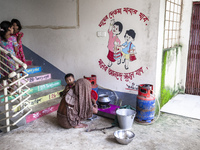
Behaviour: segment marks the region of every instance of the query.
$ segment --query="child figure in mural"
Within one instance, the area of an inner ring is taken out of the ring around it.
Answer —
[[[115,22],[115,21],[113,18],[110,23],[110,26],[108,30],[109,37],[108,46],[107,46],[109,51],[107,57],[109,60],[108,68],[109,67],[111,67],[113,62],[115,62],[117,59],[117,64],[120,64],[121,60],[122,59],[120,59],[122,55],[120,49],[119,50],[120,42],[121,44],[119,37],[118,39],[118,35],[122,32],[123,26],[121,23],[122,22]]]
[[[22,62],[26,63],[25,56],[23,50],[22,44],[22,40],[21,40],[24,34],[21,32],[20,32],[22,28],[20,21],[16,19],[12,19],[11,22],[13,26],[14,31],[12,35],[13,36],[15,36],[17,40],[18,45],[19,43],[18,48],[18,50],[16,54],[16,57],[22,61]]]
[[[126,63],[125,64],[124,66],[126,70],[129,69],[129,61],[133,61],[136,60],[135,53],[136,55],[135,46],[134,44],[133,46],[133,42],[135,38],[136,34],[134,30],[130,29],[131,30],[127,30],[124,36],[125,41],[126,42],[121,45],[122,51],[123,56],[122,56],[121,60],[122,58],[122,63]]]

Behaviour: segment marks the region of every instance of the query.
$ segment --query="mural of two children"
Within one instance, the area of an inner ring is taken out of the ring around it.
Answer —
[[[113,63],[113,62],[117,61],[117,63],[118,65],[122,63],[124,63],[124,66],[127,71],[129,68],[129,61],[133,61],[136,60],[135,54],[136,54],[135,46],[133,43],[134,40],[136,35],[135,31],[131,29],[127,30],[124,36],[124,39],[125,41],[122,45],[120,40],[118,37],[118,35],[122,33],[123,27],[122,23],[118,21],[116,23],[114,19],[112,19],[108,30],[109,37],[108,44],[108,53],[107,57],[109,61],[108,66],[109,67],[111,67]]]

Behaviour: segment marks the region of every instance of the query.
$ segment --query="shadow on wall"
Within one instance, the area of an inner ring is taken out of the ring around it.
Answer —
[[[137,99],[137,95],[133,94],[120,92],[116,92],[117,96],[118,94],[119,99],[123,100],[122,101],[122,106],[127,105],[129,105],[135,108],[136,108]]]
[[[64,85],[66,85],[66,83],[64,79],[65,73],[60,70],[47,61],[43,58],[38,55],[27,47],[23,45],[23,48],[26,60],[31,60],[33,65],[36,66],[41,66],[43,72],[46,72],[51,73],[52,78],[55,79],[59,79],[61,80],[61,84]]]

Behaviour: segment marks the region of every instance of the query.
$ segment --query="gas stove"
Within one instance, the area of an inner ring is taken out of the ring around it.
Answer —
[[[107,104],[106,106],[99,105],[98,108],[99,106],[97,115],[112,119],[115,119],[116,113],[116,109],[120,108],[120,106],[115,105],[111,104]]]
[[[107,109],[111,107],[109,104],[102,104],[96,103],[98,104],[98,108],[103,109]]]

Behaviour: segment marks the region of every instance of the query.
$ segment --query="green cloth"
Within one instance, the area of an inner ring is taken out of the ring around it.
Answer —
[[[118,109],[131,109],[135,111],[136,111],[136,109],[129,105],[126,105],[122,106]],[[116,126],[117,127],[118,126],[119,128],[119,123],[117,117],[117,116],[116,114],[113,124],[112,122],[112,126]]]

